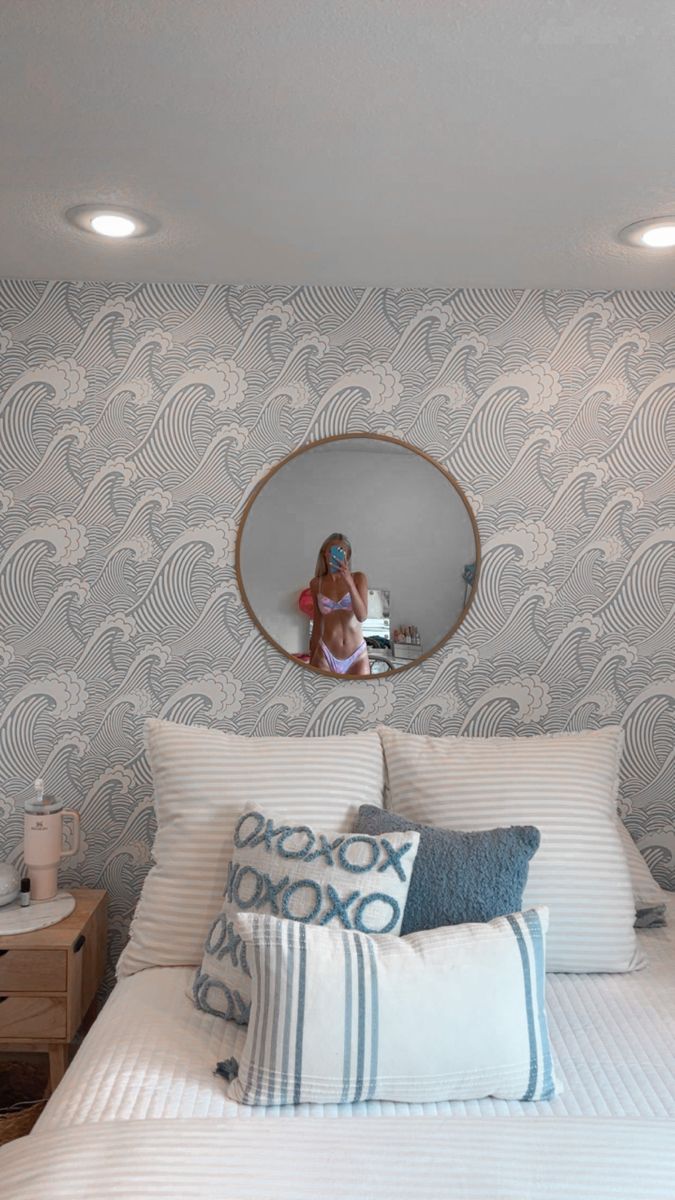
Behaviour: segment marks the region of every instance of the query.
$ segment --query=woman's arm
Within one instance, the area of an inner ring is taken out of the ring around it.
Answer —
[[[322,615],[318,606],[317,595],[317,580],[313,579],[310,584],[310,590],[312,595],[313,605],[312,629],[309,644],[309,649],[310,661],[313,660],[321,638]]]
[[[359,622],[363,622],[366,618],[368,610],[368,589],[366,576],[360,571],[353,576],[344,563],[340,568],[340,572],[345,582],[351,596],[354,615]]]

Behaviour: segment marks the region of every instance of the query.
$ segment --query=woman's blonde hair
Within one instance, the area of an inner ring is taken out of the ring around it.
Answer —
[[[351,543],[344,533],[334,532],[325,539],[320,548],[315,569],[315,575],[318,579],[328,573],[325,561],[324,553],[329,544],[333,542],[343,542],[347,548],[349,562],[351,560],[352,550]]]

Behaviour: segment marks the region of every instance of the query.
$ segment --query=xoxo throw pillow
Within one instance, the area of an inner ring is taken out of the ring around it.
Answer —
[[[305,825],[292,825],[258,811],[247,811],[239,818],[234,831],[232,859],[228,865],[222,909],[213,922],[206,939],[202,963],[195,976],[192,995],[197,1006],[205,1012],[245,1025],[248,1021],[251,997],[251,968],[244,943],[234,924],[238,912],[262,913],[294,921],[370,933],[399,934],[419,840],[418,832],[396,831],[381,835],[319,833]]]

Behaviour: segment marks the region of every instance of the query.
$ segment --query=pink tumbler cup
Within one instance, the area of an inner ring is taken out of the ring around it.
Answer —
[[[38,802],[27,802],[24,816],[24,859],[30,882],[32,901],[46,901],[54,898],[58,888],[58,867],[62,858],[73,856],[78,851],[80,838],[79,813],[73,810],[65,810],[55,797],[46,796]],[[72,849],[63,849],[63,816],[72,818],[74,836]]]

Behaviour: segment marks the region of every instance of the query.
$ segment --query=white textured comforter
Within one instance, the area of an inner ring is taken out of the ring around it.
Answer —
[[[155,1200],[274,1198],[301,1200],[426,1200],[675,1200],[675,902],[669,902],[669,927],[639,934],[650,966],[631,975],[547,976],[547,989],[552,1041],[565,1091],[550,1102],[531,1104],[488,1100],[423,1106],[385,1103],[276,1109],[244,1108],[228,1100],[223,1082],[212,1075],[216,1060],[237,1052],[243,1032],[195,1010],[186,994],[193,971],[180,968],[151,969],[123,981],[116,989],[29,1139],[0,1150],[0,1193],[4,1200]]]
[[[308,1118],[302,1121],[230,1122],[207,1119],[104,1122],[33,1135],[0,1151],[0,1185],[7,1200],[254,1200],[459,1200],[672,1200],[675,1177],[675,1127],[674,1122],[571,1118],[533,1123],[496,1118],[387,1118],[376,1121],[339,1122]]]
[[[194,971],[186,968],[153,968],[120,982],[43,1114],[37,1129],[58,1128],[65,1124],[126,1119],[178,1117],[270,1118],[411,1116],[516,1116],[532,1119],[576,1116],[675,1117],[675,900],[670,903],[669,926],[639,933],[640,946],[650,961],[646,969],[626,975],[547,975],[547,1002],[552,1045],[563,1091],[550,1102],[527,1103],[488,1099],[466,1102],[401,1104],[373,1101],[357,1104],[246,1108],[228,1099],[224,1082],[212,1074],[217,1061],[240,1053],[245,1035],[241,1028],[196,1010],[188,995]]]

